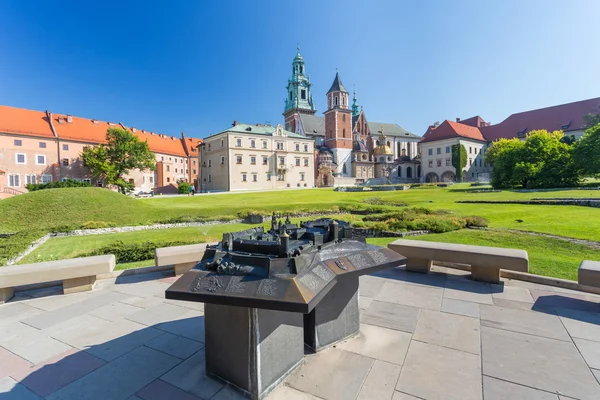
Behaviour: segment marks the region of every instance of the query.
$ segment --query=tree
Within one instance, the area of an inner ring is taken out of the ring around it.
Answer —
[[[461,144],[457,144],[452,146],[452,165],[455,169],[455,173],[457,182],[462,182],[462,178],[463,174],[462,172],[465,167],[467,163],[467,155],[466,148]]]
[[[580,174],[573,160],[573,146],[562,141],[564,134],[560,131],[550,132],[541,130],[530,132],[524,142],[517,139],[502,139],[494,143],[486,155],[486,162],[493,163],[492,186],[496,188],[505,188],[519,185],[528,188],[544,188],[570,186],[576,186],[580,180]]]
[[[126,181],[123,177],[131,170],[135,169],[146,170],[144,169],[154,170],[156,161],[154,153],[150,152],[147,142],[141,140],[130,132],[124,129],[116,128],[111,128],[107,130],[106,138],[107,143],[92,147],[85,148],[81,155],[84,163],[90,170],[93,176],[97,179],[102,179],[106,185],[114,185],[118,187],[120,192],[124,194],[133,189],[133,184]]]
[[[584,116],[584,127],[587,128],[591,128],[597,126],[600,122],[600,114],[594,114],[588,113],[588,114]]]
[[[600,175],[600,122],[593,127],[587,130],[583,137],[576,143],[573,151],[575,164],[583,176],[596,176]]]

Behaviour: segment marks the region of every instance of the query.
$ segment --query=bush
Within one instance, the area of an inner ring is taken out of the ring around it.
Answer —
[[[467,216],[463,218],[467,227],[487,227],[489,223],[489,222],[486,218],[478,216]]]
[[[201,243],[197,241],[184,241],[162,242],[155,242],[149,241],[134,243],[125,243],[122,241],[116,241],[116,242],[82,255],[79,257],[84,257],[98,255],[114,254],[117,263],[125,263],[149,260],[154,258],[154,252],[156,248]]]
[[[65,233],[80,229],[80,226],[72,224],[61,224],[63,225],[58,225],[51,228],[50,227],[50,232],[53,233]]]
[[[191,186],[190,183],[182,181],[178,183],[178,193],[181,194],[189,194]]]
[[[408,206],[408,204],[403,202],[388,200],[381,199],[380,197],[370,197],[372,198],[367,198],[363,200],[363,204],[364,203],[372,205],[382,205],[400,207],[404,207]]]
[[[46,183],[34,184],[27,184],[26,187],[30,192],[47,189],[63,188],[76,187],[92,187],[91,183],[84,182],[72,179],[68,179],[64,181],[55,181]]]
[[[98,229],[107,228],[115,226],[115,224],[110,224],[104,221],[87,221],[83,223],[82,222],[81,229]]]

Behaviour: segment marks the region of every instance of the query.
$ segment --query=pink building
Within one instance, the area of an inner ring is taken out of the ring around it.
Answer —
[[[129,179],[135,186],[135,191],[173,192],[177,190],[177,182],[184,181],[197,184],[197,153],[196,146],[201,143],[201,139],[187,138],[182,134],[180,138],[127,127],[121,123],[106,122],[60,114],[29,110],[5,106],[0,106],[0,172],[0,196],[4,197],[25,192],[27,183],[41,183],[62,180],[70,178],[85,181],[101,186],[103,182],[95,182],[87,168],[83,165],[80,155],[85,147],[104,143],[107,130],[112,127],[119,127],[128,130],[147,142],[151,151],[156,154],[156,171],[131,171]]]

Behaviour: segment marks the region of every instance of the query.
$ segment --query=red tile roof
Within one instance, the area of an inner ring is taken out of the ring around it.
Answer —
[[[519,133],[525,133],[533,130],[544,129],[549,131],[560,130],[567,132],[581,129],[584,125],[583,117],[589,113],[600,114],[600,97],[586,100],[570,103],[524,112],[513,114],[500,123],[482,128],[481,130],[487,140],[492,141],[502,138],[511,138],[518,137]]]
[[[40,137],[55,138],[45,112],[5,106],[0,106],[0,132]]]
[[[136,129],[135,134],[142,140],[147,141],[149,147],[152,152],[174,155],[184,157],[187,155],[183,146],[182,139],[161,134],[157,134],[142,130],[142,131]]]
[[[430,129],[420,142],[423,143],[447,139],[457,137],[461,137],[474,140],[485,141],[485,140],[481,132],[478,128],[447,120],[445,120],[436,128]]]
[[[482,127],[486,125],[486,122],[479,116],[475,116],[470,118],[462,120],[456,121],[462,124],[467,125],[474,127]]]

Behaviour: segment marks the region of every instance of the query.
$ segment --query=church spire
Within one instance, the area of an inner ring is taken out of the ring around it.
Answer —
[[[300,52],[300,47],[298,44],[296,55],[292,63],[292,77],[288,79],[287,92],[287,97],[285,107],[284,114],[293,109],[296,109],[308,111],[313,114],[316,112],[310,91],[311,86],[310,79],[306,73],[304,60]]]
[[[357,102],[356,91],[354,86],[354,92],[352,108],[352,113],[353,117],[358,116],[360,113],[359,107]]]

